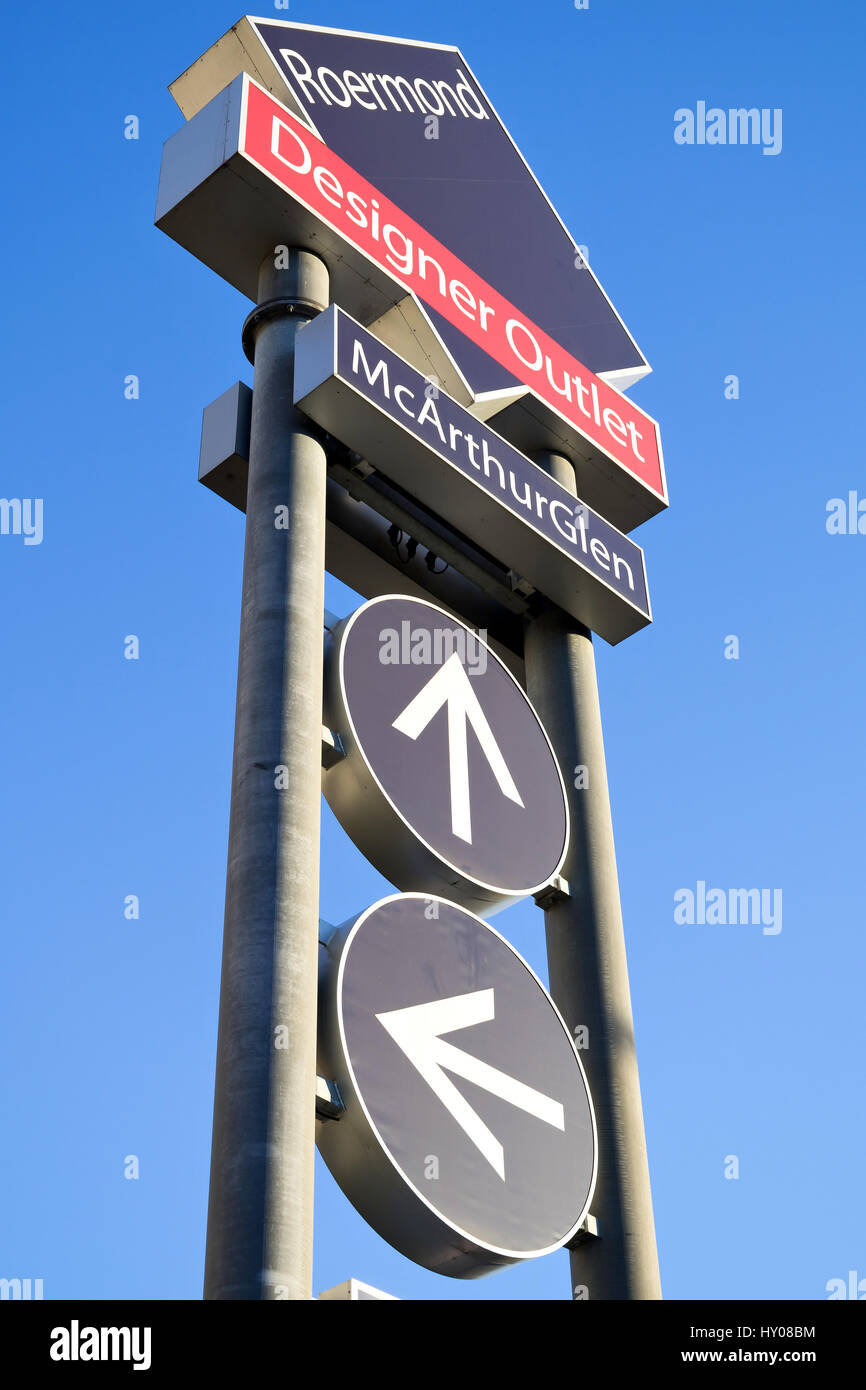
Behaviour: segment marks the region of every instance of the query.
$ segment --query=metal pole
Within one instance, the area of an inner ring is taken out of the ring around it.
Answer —
[[[311,1299],[316,1026],[326,461],[321,439],[292,402],[295,335],[298,327],[328,305],[329,277],[325,264],[309,251],[280,249],[263,260],[258,281],[259,304],[244,325],[244,347],[255,364],[246,520],[241,623],[204,1296],[208,1299]]]
[[[544,912],[551,993],[570,1029],[587,1028],[586,1049],[581,1051],[597,1116],[599,1152],[598,1180],[591,1212],[598,1222],[598,1238],[588,1237],[571,1251],[572,1294],[575,1298],[644,1300],[661,1299],[660,1284],[626,958],[593,647],[590,631],[551,605],[525,625],[526,690],[548,732],[560,762],[567,789],[573,838],[563,870],[572,895],[557,897]],[[536,459],[559,483],[576,493],[574,468],[566,458],[547,453]]]

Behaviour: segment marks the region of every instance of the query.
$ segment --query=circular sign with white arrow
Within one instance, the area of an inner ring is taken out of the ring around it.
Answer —
[[[344,754],[323,775],[323,793],[339,821],[372,864],[400,889],[438,892],[487,914],[508,902],[535,893],[560,872],[568,844],[568,810],[562,778],[551,744],[528,698],[506,666],[477,633],[430,602],[407,597],[384,596],[364,604],[334,630],[326,664],[325,718],[341,738]]]
[[[322,953],[318,1072],[337,1084],[344,1107],[340,1118],[319,1124],[318,1147],[343,1191],[367,1222],[404,1255],[439,1273],[468,1278],[556,1250],[574,1236],[589,1209],[596,1177],[596,1133],[592,1104],[578,1052],[555,1005],[532,969],[503,937],[480,918],[441,898],[410,894],[386,898],[334,933]]]

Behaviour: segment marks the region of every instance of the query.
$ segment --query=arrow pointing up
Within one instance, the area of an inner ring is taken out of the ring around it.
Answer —
[[[376,1017],[501,1179],[505,1180],[504,1147],[441,1069],[447,1069],[555,1128],[565,1131],[564,1105],[444,1040],[440,1035],[492,1020],[494,1016],[494,992],[491,988],[375,1015]]]
[[[472,726],[502,794],[522,808],[524,804],[471,683],[457,653],[453,653],[394,721],[392,727],[415,741],[443,706],[447,707],[452,832],[471,845],[472,839],[468,760],[468,725]]]

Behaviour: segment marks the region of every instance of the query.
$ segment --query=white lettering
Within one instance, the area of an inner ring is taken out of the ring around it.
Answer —
[[[374,386],[378,377],[382,374],[382,389],[386,398],[390,399],[389,379],[387,365],[384,359],[380,360],[374,372],[371,374],[369,365],[367,361],[362,342],[356,338],[354,344],[352,366],[353,373],[358,374],[359,364],[363,363],[364,371],[370,386]]]
[[[312,166],[312,159],[309,151],[294,129],[288,126],[274,115],[272,119],[271,153],[287,167],[300,174],[304,175],[308,173]],[[294,163],[283,154],[280,149],[280,138],[283,131],[296,142],[303,154],[303,162],[300,166]]]
[[[543,355],[540,347],[530,329],[520,321],[512,318],[506,323],[506,334],[510,347],[520,361],[532,371],[539,371],[543,364]],[[514,340],[514,335],[518,328],[526,335],[535,351],[535,361],[530,361],[522,355]]]
[[[326,200],[336,207],[341,207],[344,195],[342,186],[334,174],[324,166],[317,166],[313,173],[313,179],[319,191]],[[322,185],[327,182],[330,184],[330,190]]]

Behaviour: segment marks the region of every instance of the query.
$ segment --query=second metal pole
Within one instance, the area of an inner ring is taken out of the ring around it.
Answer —
[[[598,1238],[589,1237],[571,1252],[572,1296],[594,1300],[654,1300],[661,1294],[625,948],[592,638],[588,630],[551,605],[527,624],[525,634],[526,690],[551,738],[566,783],[571,821],[571,846],[563,870],[572,896],[559,898],[544,912],[551,994],[570,1029],[578,1031],[598,1125],[599,1173],[591,1213],[598,1221]],[[567,459],[550,453],[536,460],[561,484],[575,493],[575,470]]]
[[[255,362],[232,788],[204,1297],[208,1299],[312,1299],[312,1253],[322,685],[326,480],[325,451],[314,429],[293,406],[294,343],[298,327],[329,304],[329,279],[326,265],[311,252],[278,248],[261,263],[258,306],[245,325],[245,346]]]

